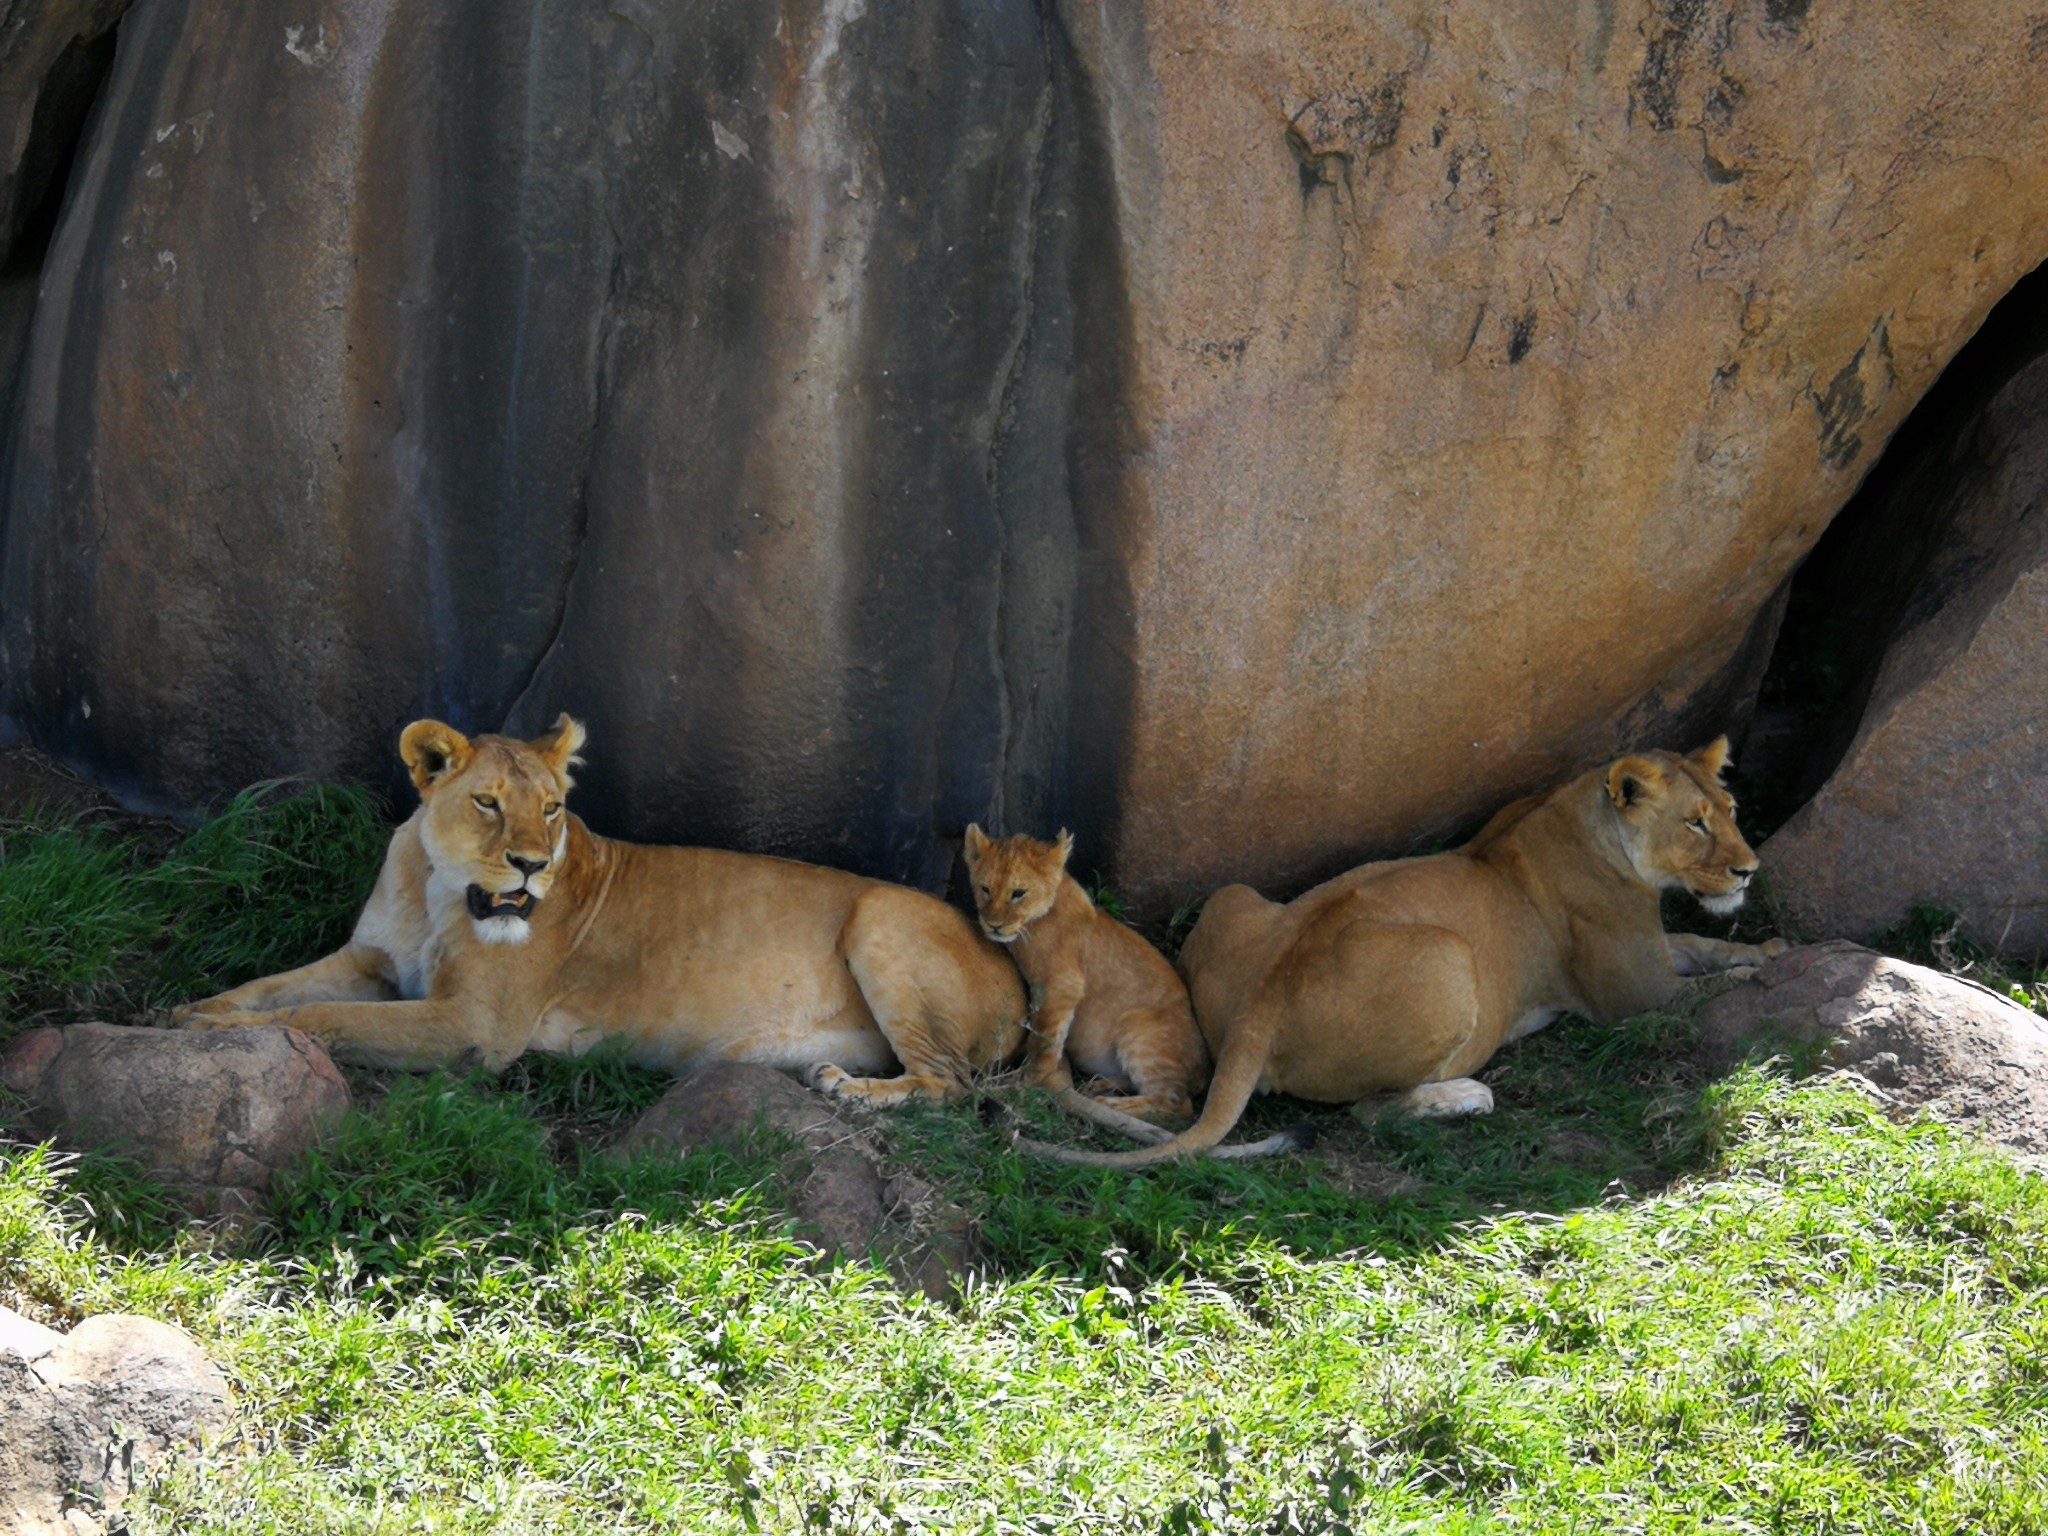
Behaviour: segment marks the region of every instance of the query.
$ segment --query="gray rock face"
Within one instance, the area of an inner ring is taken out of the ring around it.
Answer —
[[[419,714],[530,734],[569,707],[594,731],[579,807],[609,830],[799,854],[935,884],[950,855],[934,841],[996,800],[1002,772],[1046,790],[1058,774],[1074,535],[1061,492],[1071,308],[1056,270],[1033,301],[1033,261],[1072,236],[1033,223],[1049,156],[1047,43],[1033,4],[651,8],[473,0],[450,8],[347,1],[297,19],[248,0],[169,0],[134,11],[50,261],[23,382],[3,578],[6,712],[143,803],[185,807],[273,773],[343,774],[396,784],[395,732]],[[1002,624],[1008,588],[1051,584],[1058,612]],[[1027,384],[1050,397],[1022,420],[1012,397]]]
[[[2037,352],[1956,433],[1926,447],[1900,474],[1890,499],[1899,517],[1929,530],[1936,543],[1872,686],[1855,738],[1827,783],[1761,850],[1777,895],[1811,932],[1869,938],[1901,919],[1918,903],[1932,902],[1959,913],[1969,936],[2014,956],[2048,955],[2048,515],[2048,334],[2032,338]]]
[[[177,1447],[197,1445],[225,1430],[233,1418],[228,1384],[215,1364],[181,1331],[145,1318],[119,1315],[94,1316],[60,1337],[0,1307],[0,1527],[11,1536],[89,1536],[104,1531],[151,1464]]]
[[[973,1237],[965,1214],[940,1201],[933,1189],[908,1174],[885,1172],[882,1149],[874,1134],[839,1113],[822,1097],[771,1068],[718,1062],[683,1077],[617,1143],[617,1155],[630,1156],[658,1148],[682,1152],[719,1145],[738,1147],[764,1131],[787,1139],[803,1149],[783,1170],[787,1197],[802,1230],[828,1252],[882,1259],[901,1283],[935,1297],[946,1295],[973,1256]]]
[[[1765,965],[1754,977],[1712,1000],[1701,1013],[1699,1050],[1710,1067],[1725,1071],[1752,1048],[1786,1042],[1824,1045],[1828,1065],[1853,1071],[1903,1107],[1931,1106],[1996,1143],[2033,1154],[2048,1153],[2048,1021],[1974,984],[1844,943],[1795,948]]]
[[[300,1155],[350,1107],[349,1090],[321,1045],[296,1030],[276,1026],[205,1034],[90,1023],[31,1032],[18,1040],[0,1067],[0,1082],[34,1102],[33,1129],[76,1146],[109,1148],[133,1156],[182,1195],[197,1213],[232,1216],[261,1210],[275,1171]]]

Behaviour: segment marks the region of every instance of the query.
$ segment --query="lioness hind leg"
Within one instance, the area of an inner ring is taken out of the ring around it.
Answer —
[[[1011,1059],[1022,1046],[1025,1008],[1022,980],[1007,957],[980,939],[964,915],[921,893],[887,886],[870,888],[856,900],[840,936],[840,950],[876,1024],[904,1069],[901,1078],[858,1078],[833,1065],[815,1067],[808,1080],[820,1090],[884,1106],[918,1097],[951,1100],[964,1095],[970,1072]]]
[[[1495,1106],[1494,1096],[1486,1085],[1472,1078],[1458,1078],[1421,1085],[1404,1093],[1396,1102],[1398,1108],[1417,1118],[1445,1119],[1475,1117],[1491,1113]]]

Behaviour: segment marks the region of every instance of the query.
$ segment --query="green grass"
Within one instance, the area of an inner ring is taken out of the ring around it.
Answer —
[[[1008,1150],[1012,1117],[1038,1135],[1080,1136],[1031,1094],[998,1088],[1006,1113],[923,1107],[878,1120],[891,1152],[973,1217],[985,1264],[953,1303],[906,1296],[864,1264],[820,1262],[784,1214],[786,1161],[768,1153],[617,1162],[600,1148],[667,1085],[612,1058],[522,1062],[500,1079],[358,1075],[358,1113],[277,1191],[275,1224],[251,1249],[220,1250],[120,1161],[21,1148],[0,1154],[0,1301],[59,1325],[96,1310],[137,1310],[190,1328],[235,1380],[243,1426],[230,1442],[165,1468],[131,1519],[135,1536],[161,1532],[1887,1532],[2048,1532],[2048,1185],[1927,1118],[1898,1124],[1850,1088],[1755,1064],[1718,1083],[1697,1075],[1684,1013],[1602,1029],[1572,1019],[1508,1051],[1487,1071],[1500,1110],[1469,1125],[1425,1125],[1261,1100],[1254,1129],[1311,1116],[1325,1134],[1315,1152],[1262,1164],[1173,1166],[1138,1177],[1024,1162]],[[153,857],[103,827],[11,830],[4,872],[5,984],[49,1017],[166,1001],[188,976],[222,982],[317,951],[363,893],[381,834],[366,801],[268,792]]]
[[[307,961],[345,940],[374,880],[389,834],[372,795],[356,787],[275,782],[250,787],[163,853],[160,838],[136,837],[94,820],[34,819],[0,829],[0,1042],[34,1022],[66,1023],[90,1016],[126,1020],[166,1003],[209,993]]]

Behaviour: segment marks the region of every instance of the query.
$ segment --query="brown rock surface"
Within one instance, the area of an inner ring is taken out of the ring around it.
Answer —
[[[261,1209],[275,1171],[298,1156],[341,1117],[351,1102],[348,1089],[321,1045],[297,1031],[279,1026],[204,1034],[91,1023],[32,1031],[16,1042],[0,1066],[0,1081],[35,1105],[31,1128],[78,1146],[109,1148],[133,1156],[205,1214],[235,1215]]]
[[[1944,530],[1878,670],[1854,740],[1823,789],[1761,849],[1776,896],[1799,924],[1815,935],[1874,936],[1925,902],[1958,912],[1969,936],[2010,954],[2037,958],[2048,952],[2048,515],[2048,354],[2018,370],[1976,416],[1909,465],[1891,498],[1904,518]]]
[[[829,1252],[882,1259],[901,1283],[934,1296],[946,1295],[974,1254],[968,1219],[914,1176],[886,1171],[882,1146],[872,1133],[841,1115],[825,1099],[774,1069],[738,1063],[715,1063],[683,1077],[626,1132],[615,1150],[624,1157],[663,1147],[680,1153],[717,1145],[740,1147],[765,1130],[804,1149],[784,1169],[790,1207],[802,1230]]]
[[[7,1321],[25,1322],[0,1308],[0,1529],[12,1536],[85,1536],[105,1530],[152,1464],[176,1447],[197,1445],[226,1429],[233,1416],[229,1388],[220,1371],[182,1331],[148,1319],[122,1315],[93,1316],[33,1355],[6,1349]]]
[[[533,732],[565,706],[589,717],[594,749],[578,803],[604,831],[809,857],[935,887],[966,823],[1077,832],[1124,894],[1153,911],[1233,877],[1287,887],[1458,825],[1621,745],[1691,746],[1730,724],[1776,621],[1771,599],[1909,406],[2000,294],[2048,253],[2048,32],[2007,0],[1810,5],[1801,0],[1632,0],[1628,5],[1032,3],[583,8],[514,0],[432,7],[338,0],[300,18],[250,0],[133,8],[45,258],[0,462],[0,722],[145,806],[191,807],[278,772],[398,779],[390,742],[413,715]]]
[[[1286,884],[1462,820],[1623,745],[1691,746],[1718,730],[1762,656],[1748,644],[1768,601],[1912,403],[2002,292],[2048,250],[2048,147],[2039,20],[1999,0],[1916,0],[1880,7],[1675,2],[1575,7],[1154,4],[1064,7],[1109,144],[1127,299],[1126,460],[1103,490],[1128,588],[1118,881],[1141,895],[1240,878]]]
[[[1753,978],[1712,999],[1701,1014],[1698,1051],[1710,1069],[1725,1070],[1758,1045],[1768,1049],[1787,1042],[1823,1045],[1828,1066],[1853,1071],[1898,1105],[1930,1106],[1993,1141],[2032,1154],[2048,1153],[2048,1020],[1969,982],[1841,942],[1793,949],[1761,968]]]

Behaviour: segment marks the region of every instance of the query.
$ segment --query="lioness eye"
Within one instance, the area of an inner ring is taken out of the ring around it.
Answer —
[[[991,897],[991,890],[989,886],[982,884],[979,888],[980,895],[985,899]]]
[[[480,809],[487,811],[497,811],[498,803],[494,797],[480,794],[472,796],[475,803]]]
[[[560,802],[550,803],[544,807],[544,817],[551,819],[561,812],[562,808]]]
[[[1693,829],[1705,835],[1710,835],[1708,826],[1704,818],[1696,818],[1687,824]]]
[[[1010,895],[1010,899],[1017,900],[1024,898],[1027,893],[1026,889],[1022,888],[1012,889]]]

